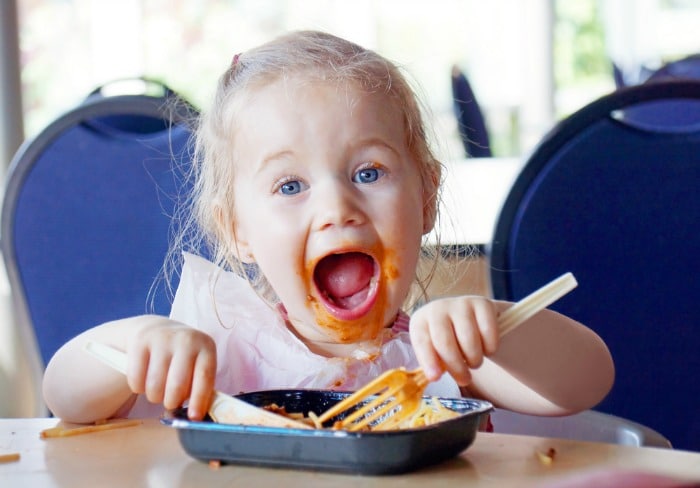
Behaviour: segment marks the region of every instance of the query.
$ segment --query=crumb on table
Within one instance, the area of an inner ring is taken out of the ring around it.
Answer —
[[[16,452],[12,453],[10,453],[0,454],[0,463],[6,463],[19,461],[21,457],[20,453]]]
[[[537,457],[541,464],[548,466],[552,465],[553,462],[556,455],[556,451],[552,446],[545,452],[538,450],[536,452]]]

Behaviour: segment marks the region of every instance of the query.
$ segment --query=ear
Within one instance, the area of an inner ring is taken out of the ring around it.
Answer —
[[[218,205],[214,209],[217,236],[221,242],[224,242],[227,248],[233,252],[237,259],[243,263],[252,264],[255,260],[249,245],[245,238],[245,234],[237,224],[234,214]]]
[[[433,194],[428,200],[424,200],[423,213],[423,235],[427,234],[432,231],[435,225],[437,217],[437,195]]]
[[[234,237],[234,249],[237,259],[243,263],[247,264],[251,264],[255,263],[255,259],[253,254],[247,241]]]
[[[437,219],[438,205],[439,201],[438,196],[438,191],[440,179],[440,172],[438,169],[437,172],[431,172],[424,177],[423,200],[423,234],[426,234],[433,230]]]

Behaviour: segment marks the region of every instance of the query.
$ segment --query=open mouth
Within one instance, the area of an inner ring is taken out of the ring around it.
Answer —
[[[348,320],[360,317],[367,313],[372,306],[376,298],[379,266],[373,257],[361,252],[347,252],[328,255],[320,260],[317,264],[314,271],[314,283],[325,306],[331,313],[341,319]]]

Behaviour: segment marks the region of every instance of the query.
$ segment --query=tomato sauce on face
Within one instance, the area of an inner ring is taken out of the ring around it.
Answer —
[[[377,295],[374,303],[368,313],[359,318],[351,320],[340,319],[332,314],[321,301],[311,294],[308,295],[308,300],[313,311],[318,326],[326,330],[332,338],[340,343],[350,343],[375,339],[385,326],[385,313],[388,305],[387,293],[388,283],[397,279],[399,275],[399,270],[393,258],[395,253],[379,249],[374,254],[378,260],[379,274],[377,281]],[[313,289],[313,278],[316,262],[306,265],[305,279],[308,289]]]

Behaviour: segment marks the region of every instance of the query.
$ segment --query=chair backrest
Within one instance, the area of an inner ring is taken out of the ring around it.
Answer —
[[[580,286],[551,307],[591,327],[607,342],[616,364],[616,382],[609,396],[596,408],[647,425],[668,437],[675,447],[700,450],[700,321],[700,230],[700,82],[687,81],[645,84],[621,89],[584,107],[556,126],[534,150],[511,188],[496,223],[492,241],[487,251],[490,259],[492,292],[497,299],[517,300],[565,271],[573,272]]]
[[[611,61],[612,72],[614,81],[616,88],[620,88],[624,87],[628,85],[625,78],[625,75],[619,65],[613,61]]]
[[[693,54],[677,60],[666,63],[656,70],[652,72],[646,79],[645,83],[650,83],[662,81],[683,80],[700,80],[700,54]]]
[[[465,74],[457,68],[453,67],[451,76],[452,84],[453,107],[457,122],[460,136],[467,156],[472,157],[491,157],[492,153],[490,146],[490,140],[484,117],[477,99]]]
[[[40,369],[63,343],[88,328],[107,321],[149,312],[169,314],[170,297],[162,283],[158,284],[168,245],[170,222],[176,200],[181,197],[182,172],[189,164],[190,122],[196,114],[192,107],[167,90],[162,96],[140,95],[103,96],[99,91],[94,92],[78,107],[60,117],[20,148],[12,161],[7,179],[2,210],[1,244],[21,337],[39,349]]]

